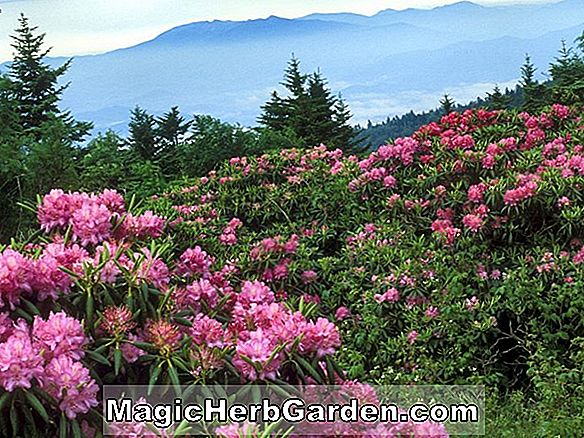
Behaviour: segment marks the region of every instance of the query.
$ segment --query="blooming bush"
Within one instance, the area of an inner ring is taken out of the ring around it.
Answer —
[[[310,150],[287,150],[253,159],[235,160],[186,187],[184,183],[152,202],[150,208],[169,217],[174,242],[180,247],[194,242],[214,254],[218,263],[233,263],[243,277],[263,280],[290,302],[309,303],[336,322],[342,331],[343,346],[336,356],[349,377],[384,383],[484,383],[500,388],[531,389],[540,397],[555,393],[561,401],[560,382],[576,390],[582,382],[581,318],[584,301],[577,293],[582,283],[583,242],[584,124],[577,110],[558,105],[539,115],[523,113],[476,110],[450,114],[407,138],[398,139],[364,157],[344,156],[341,151],[320,147]],[[237,241],[228,246],[221,242],[232,218],[237,218]],[[282,244],[296,235],[296,250],[284,252]]]
[[[339,382],[344,373],[331,358],[342,343],[336,325],[318,314],[316,305],[304,301],[285,303],[286,294],[261,279],[282,280],[288,276],[286,263],[278,262],[259,278],[245,278],[237,261],[220,262],[198,245],[177,252],[172,244],[172,233],[163,236],[166,220],[150,211],[137,215],[128,212],[121,195],[109,190],[97,195],[54,190],[43,198],[38,210],[38,217],[46,237],[38,242],[11,246],[0,251],[0,345],[0,416],[7,412],[11,429],[3,422],[5,432],[35,436],[48,427],[58,429],[61,435],[92,436],[102,427],[96,409],[99,402],[99,384],[171,385],[242,384],[269,381],[291,384]],[[260,264],[271,257],[292,256],[298,248],[298,235],[283,241],[279,236],[250,247],[250,260]],[[222,236],[235,233],[243,224],[232,218],[217,240],[221,248],[237,244],[236,238],[227,245]],[[149,434],[144,425],[119,425],[121,437],[131,429],[140,436]],[[307,271],[303,277],[306,284],[315,281],[315,273]],[[53,420],[54,411],[62,413],[58,423]],[[31,407],[41,416],[36,419],[31,416]]]
[[[584,195],[584,124],[575,110],[557,105],[540,115],[478,110],[449,114],[410,137],[397,140],[362,158],[321,147],[308,150],[291,149],[255,158],[233,159],[209,174],[146,201],[140,214],[112,189],[94,195],[53,190],[39,201],[38,218],[44,235],[0,250],[0,425],[6,433],[29,434],[48,429],[72,436],[91,435],[92,428],[99,428],[98,387],[105,384],[173,385],[270,382],[296,384],[365,381],[378,384],[409,383],[482,383],[498,388],[522,388],[553,403],[562,403],[562,394],[581,391],[583,380],[582,284]],[[425,425],[427,431],[391,431],[396,436],[442,436],[437,425]],[[235,426],[218,431],[229,437],[241,430]]]

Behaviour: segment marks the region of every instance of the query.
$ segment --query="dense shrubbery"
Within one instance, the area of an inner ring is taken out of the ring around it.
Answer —
[[[498,389],[515,388],[569,411],[578,407],[562,405],[582,389],[582,324],[582,230],[584,166],[583,126],[576,109],[555,105],[540,115],[479,110],[450,114],[407,138],[399,139],[362,159],[322,147],[304,151],[291,149],[256,158],[234,157],[220,169],[147,201],[138,214],[113,190],[94,195],[54,190],[43,198],[37,213],[45,238],[14,244],[0,252],[0,297],[3,308],[0,350],[0,383],[6,391],[0,399],[2,428],[41,428],[54,410],[63,410],[63,427],[71,432],[96,424],[96,390],[101,383],[179,384],[252,381],[300,382],[308,376],[324,383],[341,378],[379,383],[482,383]],[[40,414],[31,422],[30,407]]]
[[[151,207],[171,219],[177,246],[200,244],[224,262],[236,259],[244,277],[267,281],[277,290],[284,290],[291,300],[315,301],[323,312],[339,320],[345,346],[337,356],[352,378],[364,378],[381,383],[429,382],[484,383],[501,388],[522,388],[543,397],[557,396],[556,402],[561,404],[562,394],[582,388],[582,313],[584,302],[577,292],[582,288],[582,233],[584,158],[582,144],[583,126],[576,109],[556,105],[540,116],[479,110],[445,116],[440,122],[425,126],[413,136],[382,147],[364,160],[321,148],[305,152],[290,150],[257,159],[234,159],[218,172],[196,181],[191,187],[179,188],[155,201]],[[298,250],[293,256],[279,249],[282,243],[298,235]],[[243,223],[236,229],[228,224],[235,218]]]

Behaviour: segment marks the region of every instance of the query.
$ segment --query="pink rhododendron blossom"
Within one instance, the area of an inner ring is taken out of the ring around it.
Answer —
[[[45,321],[38,316],[35,317],[32,328],[32,336],[34,345],[40,350],[45,351],[46,358],[61,356],[68,356],[75,360],[81,359],[85,355],[83,348],[88,341],[86,337],[82,326],[80,322],[74,318],[67,315],[63,312],[55,313],[51,312]]]
[[[256,281],[255,282],[245,281],[242,286],[241,291],[237,296],[237,302],[244,308],[248,308],[253,305],[264,304],[269,304],[275,301],[274,293],[264,283]]]
[[[133,320],[133,315],[126,305],[122,306],[109,306],[103,310],[103,318],[100,324],[100,328],[106,333],[111,336],[116,337],[127,333],[137,325]]]
[[[472,214],[469,214],[464,216],[463,220],[463,224],[471,231],[476,233],[477,232],[481,230],[483,226],[483,222],[482,218],[476,215]]]
[[[318,358],[327,355],[332,355],[341,344],[340,336],[336,326],[325,318],[318,318],[316,322],[311,322],[307,323],[303,330],[303,335],[300,346],[300,350],[304,352],[315,352]]]
[[[256,331],[248,332],[244,340],[238,340],[236,346],[236,352],[233,358],[233,364],[242,374],[242,376],[251,381],[269,379],[275,379],[282,360],[280,353],[273,354],[276,346],[273,340],[263,334],[262,328]],[[259,367],[260,371],[250,364],[248,360]],[[244,361],[243,357],[248,359]]]
[[[301,273],[301,279],[304,284],[308,284],[312,283],[316,280],[318,276],[316,272],[312,270],[307,270]]]
[[[136,277],[139,281],[139,285],[143,281],[148,283],[159,289],[164,290],[166,289],[170,281],[170,272],[166,264],[158,256],[153,256],[148,249],[145,248],[142,250],[144,257],[136,253],[135,257],[140,259],[141,263],[137,266],[132,266],[136,273]]]
[[[202,314],[198,314],[192,321],[193,324],[188,331],[188,332],[194,343],[201,346],[222,348],[225,344],[224,337],[225,339],[225,333],[220,322]]]
[[[145,351],[135,346],[128,342],[125,342],[120,345],[120,349],[122,353],[124,359],[129,363],[133,363],[137,361],[139,357],[145,355],[146,353]],[[143,342],[143,339],[134,334],[128,334],[128,341],[137,342]]]
[[[0,344],[0,386],[6,391],[11,392],[17,388],[31,388],[33,379],[37,378],[44,373],[43,364],[43,358],[38,350],[32,343],[28,334],[17,331],[10,336],[6,341]]]
[[[466,298],[465,305],[468,310],[474,310],[479,305],[479,301],[477,297],[475,296],[472,297],[467,299]]]
[[[94,202],[84,202],[81,206],[73,212],[70,222],[72,227],[73,234],[73,238],[79,241],[83,246],[92,245],[96,245],[110,237],[112,229],[112,213],[105,205]]]
[[[335,313],[335,319],[338,319],[336,320],[341,321],[349,317],[351,314],[350,310],[346,307],[342,306],[338,308]]]
[[[25,257],[18,252],[6,248],[0,255],[0,308],[9,305],[11,309],[15,309],[15,305],[19,303],[21,294],[32,291],[31,284],[33,280],[33,261]]]
[[[479,203],[483,202],[483,196],[487,189],[488,188],[486,184],[482,183],[474,185],[473,185],[469,187],[468,192],[468,197],[469,201],[477,203]]]
[[[170,322],[163,320],[154,321],[149,319],[144,329],[144,335],[146,342],[149,342],[153,344],[159,349],[168,349],[172,350],[177,347],[182,338],[182,334],[176,325]]]
[[[440,313],[438,308],[431,306],[426,309],[425,313],[424,313],[427,317],[432,319],[437,317]]]
[[[506,192],[504,196],[504,200],[505,204],[513,206],[519,203],[524,200],[534,196],[537,189],[539,185],[534,181],[527,181],[526,183],[521,185],[515,189],[511,189]]]
[[[207,276],[211,267],[215,260],[198,246],[194,247],[196,248],[187,249],[180,257],[176,270],[177,275],[188,276],[198,275],[203,277]]]
[[[394,288],[389,288],[385,293],[381,294],[375,294],[374,297],[375,301],[379,303],[387,302],[394,303],[398,301],[399,301],[400,297],[399,291],[398,290]]]
[[[141,215],[135,216],[129,213],[125,219],[124,226],[126,231],[129,235],[141,238],[149,237],[156,238],[161,236],[166,222],[161,216],[154,215],[152,211],[147,211]]]
[[[418,332],[415,330],[413,330],[409,332],[407,336],[407,339],[410,344],[412,344],[416,341],[418,337]]]
[[[93,407],[98,406],[97,395],[99,391],[99,387],[96,383],[90,376],[89,370],[80,363],[75,361],[70,356],[62,355],[54,358],[49,362],[41,379],[42,384],[41,387],[58,400],[60,409],[64,412],[69,419],[75,419],[77,415],[86,413]]]

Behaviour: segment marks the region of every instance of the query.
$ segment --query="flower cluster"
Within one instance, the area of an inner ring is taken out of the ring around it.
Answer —
[[[70,227],[73,239],[83,246],[95,245],[114,237],[159,237],[164,227],[164,220],[151,212],[147,212],[137,217],[126,213],[124,200],[115,190],[106,190],[97,195],[77,192],[65,192],[59,189],[54,189],[44,197],[37,213],[42,229],[48,232],[57,230],[63,231]]]
[[[31,327],[23,319],[13,322],[4,313],[0,318],[2,322],[0,350],[0,386],[9,393],[17,388],[31,388],[34,383],[58,400],[60,409],[72,420],[79,414],[88,412],[90,408],[97,406],[97,395],[99,388],[87,369],[80,361],[85,354],[83,349],[87,342],[81,323],[63,312],[51,313],[46,320],[36,316]]]

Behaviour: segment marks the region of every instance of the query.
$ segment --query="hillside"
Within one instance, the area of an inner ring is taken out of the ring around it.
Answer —
[[[28,404],[43,413],[26,427],[57,429],[42,419],[63,410],[62,433],[82,426],[85,432],[96,426],[97,393],[101,384],[211,384],[275,382],[281,385],[332,382],[372,394],[367,384],[485,384],[491,392],[512,391],[516,398],[528,397],[537,419],[525,411],[495,411],[486,418],[489,435],[507,415],[526,436],[533,436],[544,423],[562,436],[571,436],[580,427],[584,364],[581,352],[583,300],[578,293],[583,283],[584,154],[581,109],[555,105],[540,114],[480,110],[452,113],[360,159],[323,147],[306,150],[287,149],[257,157],[235,157],[205,176],[180,183],[136,208],[111,189],[93,195],[55,190],[42,198],[36,213],[42,232],[0,251],[0,304],[4,309],[0,342],[1,360],[12,360],[11,346],[20,341],[32,371],[24,376],[0,370],[0,386],[22,388],[34,382],[33,395],[9,413],[18,426]],[[384,425],[384,437],[449,436],[440,424]],[[50,404],[38,379],[70,392],[48,390],[61,404]],[[63,365],[76,370],[74,380],[59,378]],[[380,434],[364,425],[352,425],[350,430]],[[5,392],[8,402],[24,392]],[[25,318],[15,327],[9,321],[17,316]],[[130,425],[121,425],[117,433],[128,432]]]

